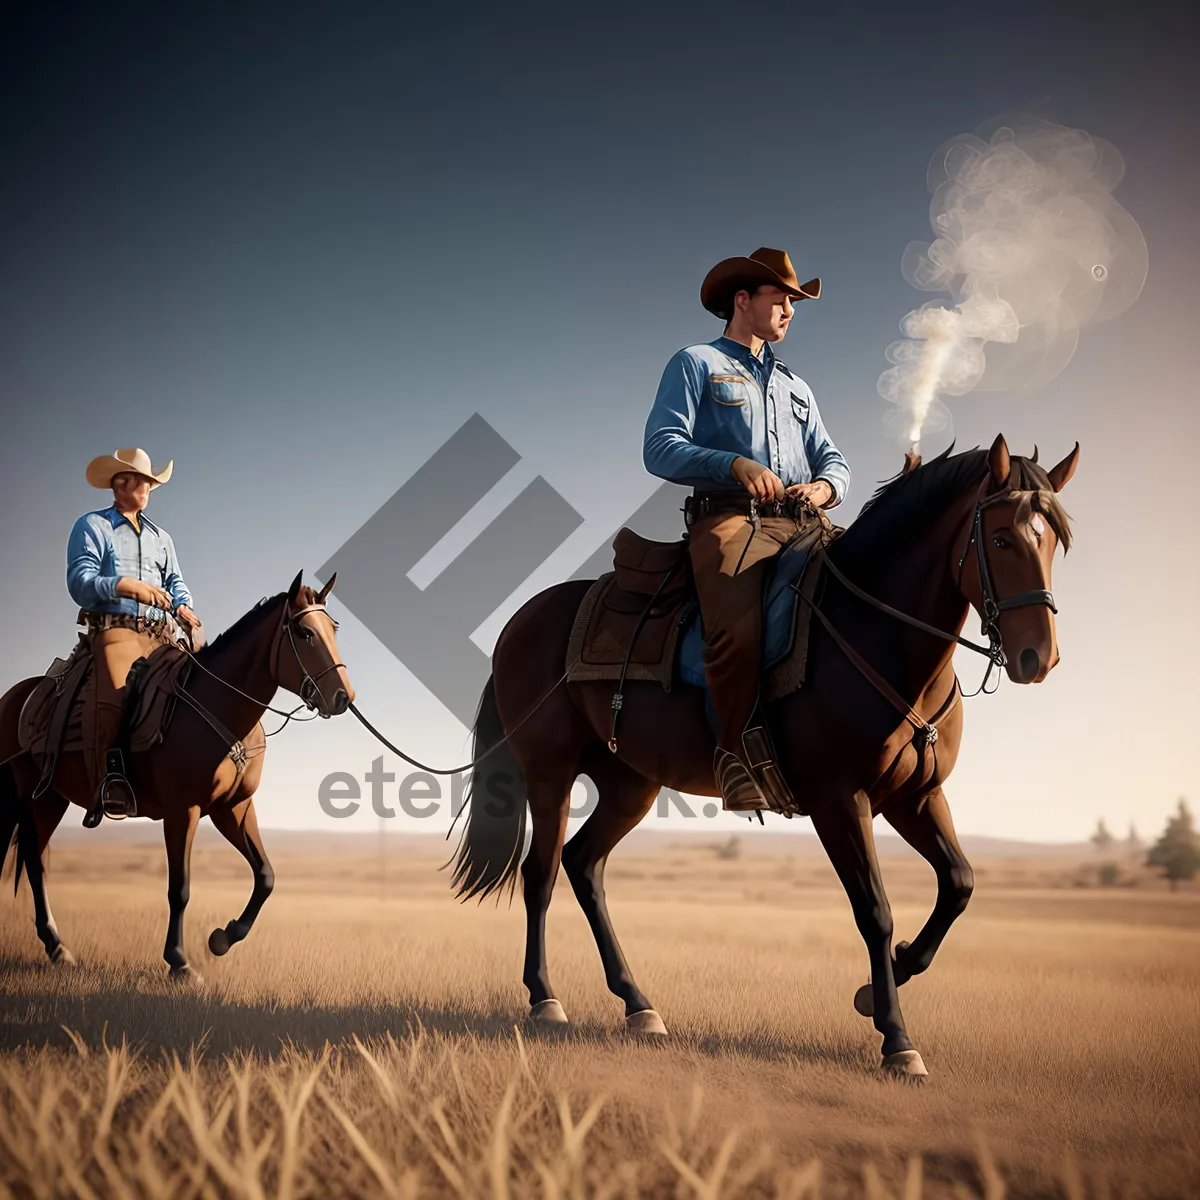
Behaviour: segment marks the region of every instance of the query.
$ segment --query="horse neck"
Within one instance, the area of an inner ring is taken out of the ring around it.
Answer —
[[[278,687],[272,668],[271,651],[279,625],[278,619],[270,620],[265,615],[263,620],[218,646],[204,661],[205,671],[193,672],[189,687],[199,700],[239,738],[243,738],[260,722]]]
[[[973,513],[977,490],[973,485],[929,522],[915,522],[893,541],[888,553],[875,557],[862,574],[853,577],[854,582],[875,598],[904,613],[948,633],[960,633],[970,608],[958,587],[951,568],[951,558]],[[869,635],[881,652],[894,663],[893,670],[906,681],[915,696],[949,668],[955,645],[915,629],[856,600],[855,613],[870,629]]]

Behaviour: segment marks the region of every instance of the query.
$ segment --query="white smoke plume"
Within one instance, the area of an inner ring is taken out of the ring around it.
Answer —
[[[1141,292],[1147,273],[1147,247],[1137,223],[1110,194],[1124,174],[1124,160],[1111,142],[1033,117],[1024,116],[992,124],[990,138],[968,133],[950,139],[933,155],[928,174],[933,243],[912,242],[903,255],[901,272],[912,285],[924,291],[950,293],[953,307],[933,300],[909,313],[900,324],[905,337],[887,347],[891,367],[878,379],[878,392],[892,405],[885,423],[914,446],[923,433],[948,427],[951,415],[939,397],[962,395],[973,390],[1035,389],[1056,376],[1073,356],[1083,324],[1107,320],[1126,310]]]

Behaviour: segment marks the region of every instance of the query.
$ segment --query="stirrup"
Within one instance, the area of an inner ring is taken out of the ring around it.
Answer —
[[[119,748],[109,749],[106,755],[106,774],[99,785],[98,794],[98,807],[107,818],[119,820],[137,816],[136,796],[131,785],[124,772],[123,757]]]
[[[800,810],[778,766],[769,730],[763,717],[760,724],[747,726],[742,735],[742,743],[751,776],[764,797],[764,806],[789,818]]]
[[[724,810],[748,814],[770,808],[746,766],[734,753],[718,746],[714,753],[713,767],[715,783],[721,792]]]

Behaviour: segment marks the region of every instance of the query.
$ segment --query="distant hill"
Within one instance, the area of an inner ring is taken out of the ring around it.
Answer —
[[[820,855],[824,852],[816,836],[810,833],[792,833],[772,828],[773,822],[761,827],[754,825],[732,834],[725,830],[662,830],[647,827],[635,830],[620,845],[615,853],[655,854],[672,848],[693,849],[720,844],[737,835],[745,852],[752,854]],[[967,834],[959,837],[965,853],[970,859],[1072,857],[1096,853],[1088,842],[1038,842]],[[339,847],[349,850],[375,849],[378,845],[377,832],[328,833],[312,830],[263,829],[267,849],[326,850],[334,854]],[[96,844],[162,842],[162,824],[136,819],[127,823],[106,822],[94,830],[85,830],[77,824],[63,826],[55,836],[55,843]],[[385,840],[390,850],[449,854],[457,843],[457,830],[448,842],[443,834],[386,831]],[[880,856],[914,854],[901,839],[877,823],[876,844]],[[203,842],[221,838],[207,821],[201,823],[197,835]]]

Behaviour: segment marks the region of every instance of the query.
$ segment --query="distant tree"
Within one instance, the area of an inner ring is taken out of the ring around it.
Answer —
[[[1110,887],[1117,885],[1120,880],[1120,869],[1117,863],[1113,862],[1106,862],[1100,865],[1097,874],[1098,881],[1101,886]]]
[[[728,841],[716,847],[716,854],[718,859],[727,861],[739,859],[741,852],[741,840],[735,835],[731,835]]]
[[[1096,829],[1090,840],[1092,844],[1099,853],[1107,853],[1112,847],[1115,840],[1113,836],[1108,830],[1104,818],[1099,818]]]
[[[1147,865],[1160,868],[1168,881],[1172,890],[1176,890],[1179,880],[1192,880],[1200,868],[1200,841],[1194,828],[1193,817],[1184,798],[1180,798],[1177,812],[1167,820],[1166,828],[1147,856]]]
[[[1137,831],[1134,823],[1131,819],[1129,826],[1128,834],[1125,840],[1125,847],[1128,852],[1132,853],[1139,852],[1144,848],[1144,844]]]

